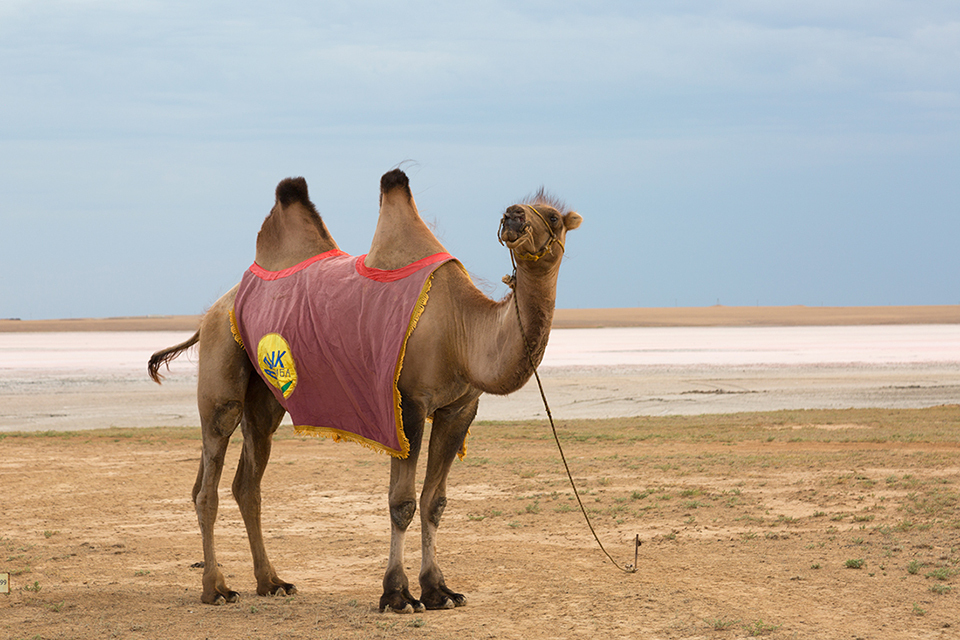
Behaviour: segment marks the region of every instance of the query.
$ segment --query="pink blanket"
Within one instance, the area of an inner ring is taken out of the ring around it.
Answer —
[[[403,363],[406,342],[426,304],[433,273],[442,264],[455,258],[442,252],[402,268],[388,271],[368,268],[363,263],[365,256],[354,257],[337,250],[318,255],[284,271],[269,272],[254,264],[244,275],[234,304],[234,327],[255,367],[283,407],[289,412],[298,432],[354,441],[402,459],[409,454],[409,443],[404,435],[397,384]]]

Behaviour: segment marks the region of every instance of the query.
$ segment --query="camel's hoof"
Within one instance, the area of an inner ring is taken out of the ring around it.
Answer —
[[[423,603],[414,599],[407,600],[400,597],[390,598],[385,596],[381,598],[379,609],[381,613],[388,611],[399,614],[423,613],[426,609]]]
[[[216,606],[220,606],[229,603],[237,603],[240,599],[240,593],[233,591],[228,591],[226,594],[217,592],[211,600],[203,599],[202,602]]]
[[[429,607],[432,610],[438,610],[453,609],[457,607],[454,601],[449,598],[443,598],[440,602]]]
[[[295,595],[297,592],[295,585],[287,583],[281,583],[272,585],[262,590],[258,590],[258,595],[269,596],[282,597]]]
[[[403,609],[401,610],[390,608],[391,612],[399,614],[410,614],[414,613],[414,609],[412,605],[407,603]]]
[[[422,599],[427,609],[438,610],[451,609],[464,606],[467,604],[466,597],[462,594],[456,593],[442,586],[439,589],[439,593],[435,592],[430,596],[422,594]]]
[[[461,595],[455,594],[460,597],[449,598],[451,597],[445,597],[436,604],[428,605],[427,608],[433,610],[439,610],[452,609],[466,605],[466,599]]]
[[[393,613],[400,614],[405,614],[422,613],[427,609],[424,605],[418,601],[414,603],[407,603],[400,609],[389,606],[380,609],[381,614],[382,613],[387,610]]]

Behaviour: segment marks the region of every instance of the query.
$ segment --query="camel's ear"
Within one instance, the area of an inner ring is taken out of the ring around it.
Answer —
[[[564,226],[568,231],[578,228],[582,222],[582,218],[577,212],[571,211],[563,216]]]

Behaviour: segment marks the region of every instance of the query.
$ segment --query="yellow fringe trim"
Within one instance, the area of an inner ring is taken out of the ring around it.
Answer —
[[[396,420],[398,440],[400,441],[403,454],[400,458],[406,458],[409,454],[409,443],[404,432],[403,425],[401,402],[401,395],[398,388],[398,384],[405,356],[407,343],[411,334],[415,329],[428,301],[434,275],[432,272],[424,283],[422,290],[414,307],[409,324],[402,342],[393,380],[394,410]]]
[[[244,348],[244,344],[241,336],[239,330],[237,323],[234,309],[231,308],[229,311],[229,315],[231,330],[234,339],[242,350]]]
[[[357,443],[364,447],[379,453],[384,453],[397,458],[406,458],[409,454],[409,444],[405,440],[400,444],[406,444],[405,451],[398,451],[388,447],[378,442],[350,432],[328,427],[322,427],[295,425],[294,428],[298,434],[307,436],[331,438],[335,443],[344,441]]]

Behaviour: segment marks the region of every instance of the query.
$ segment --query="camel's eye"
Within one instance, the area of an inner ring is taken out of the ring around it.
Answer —
[[[552,226],[556,226],[558,223],[560,219],[558,215],[556,214],[551,214],[549,218],[550,222]]]

